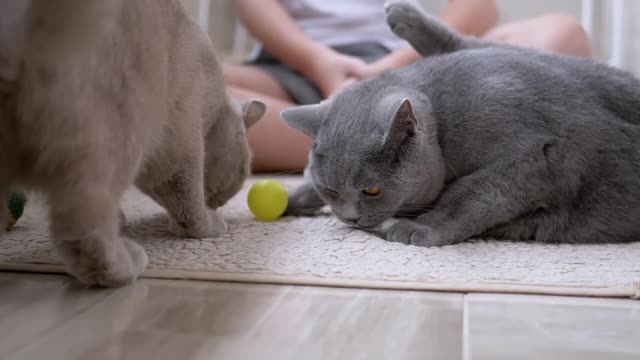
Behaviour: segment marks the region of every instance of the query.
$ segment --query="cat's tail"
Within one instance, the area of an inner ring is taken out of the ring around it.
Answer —
[[[424,57],[453,52],[464,49],[489,47],[498,45],[488,41],[484,41],[463,35],[458,33],[442,22],[438,19],[428,14],[421,9],[419,5],[413,3],[413,1],[406,1],[388,0],[385,5],[386,15],[387,22],[393,32],[399,37],[408,41],[416,51]]]

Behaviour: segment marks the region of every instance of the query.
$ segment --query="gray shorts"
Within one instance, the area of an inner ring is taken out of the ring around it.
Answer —
[[[298,72],[287,65],[282,63],[265,50],[263,48],[256,58],[246,64],[262,69],[277,80],[293,100],[298,104],[302,105],[318,103],[323,100],[320,90],[308,79]],[[333,49],[343,54],[357,57],[368,63],[373,62],[390,53],[382,44],[374,42],[332,47]]]

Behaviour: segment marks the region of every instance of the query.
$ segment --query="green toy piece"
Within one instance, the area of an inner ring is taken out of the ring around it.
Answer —
[[[27,201],[27,198],[25,194],[20,192],[14,192],[10,194],[8,201],[8,224],[6,224],[6,229],[9,230],[13,227],[20,217],[23,215],[25,206]]]

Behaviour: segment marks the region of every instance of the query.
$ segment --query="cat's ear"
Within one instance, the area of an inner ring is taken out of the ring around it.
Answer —
[[[410,101],[411,100],[404,98],[395,112],[389,128],[385,136],[385,144],[394,145],[399,145],[406,141],[410,137],[414,136],[417,131],[417,120]]]
[[[326,101],[318,104],[300,106],[284,110],[281,113],[282,118],[292,127],[301,131],[312,138],[315,138],[327,111],[327,106]]]
[[[266,111],[266,105],[258,100],[251,100],[242,104],[242,116],[245,127],[247,129],[249,128],[262,118]]]

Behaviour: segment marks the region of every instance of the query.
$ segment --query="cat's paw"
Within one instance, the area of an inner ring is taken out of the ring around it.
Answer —
[[[316,191],[310,183],[305,183],[291,192],[288,198],[288,205],[284,215],[287,216],[313,216],[318,214],[325,205],[324,201],[321,199]]]
[[[169,230],[174,236],[182,238],[215,238],[222,235],[228,231],[228,226],[226,222],[217,211],[211,209],[207,209],[207,215],[204,221],[190,223],[176,221],[173,217],[170,216],[169,221]]]
[[[321,210],[321,208],[315,207],[302,207],[288,206],[288,207],[283,215],[283,216],[306,217],[311,217],[319,214]]]
[[[418,31],[423,24],[423,16],[421,11],[412,3],[404,1],[387,1],[385,4],[386,20],[392,31],[398,36],[405,39]]]
[[[425,247],[449,245],[444,240],[442,234],[432,228],[432,227],[407,220],[401,220],[389,229],[386,235],[386,240],[392,242],[396,242],[408,245],[412,245]]]
[[[68,273],[84,284],[90,286],[113,287],[121,286],[131,282],[137,278],[144,270],[148,263],[148,257],[143,247],[130,239],[122,238],[117,238],[109,243],[110,249],[100,248],[96,250],[90,248],[76,249],[66,249],[65,254],[65,262]]]

